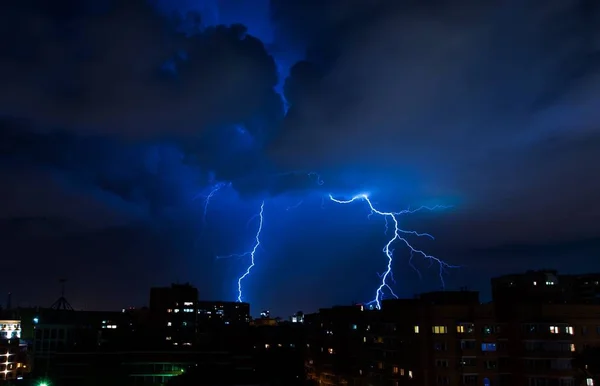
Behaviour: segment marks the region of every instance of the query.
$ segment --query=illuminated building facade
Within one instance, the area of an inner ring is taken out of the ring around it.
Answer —
[[[30,368],[27,353],[27,344],[21,342],[21,320],[0,320],[0,381],[13,381],[23,379],[23,376],[30,371]]]
[[[359,385],[361,381],[365,379],[368,372],[368,360],[369,348],[366,337],[375,316],[374,312],[366,310],[361,304],[353,306],[338,306],[328,309],[321,309],[319,313],[306,315],[304,321],[307,334],[307,341],[306,345],[307,353],[305,364],[307,378],[321,385]]]
[[[13,339],[21,339],[21,320],[0,320],[0,340]]]
[[[290,317],[290,322],[295,323],[304,323],[304,313],[301,311],[299,311]]]
[[[401,386],[460,385],[505,386],[594,386],[599,382],[589,376],[594,372],[578,365],[576,359],[591,348],[600,347],[600,305],[595,300],[594,275],[559,276],[551,270],[493,279],[495,298],[493,302],[481,303],[477,292],[463,290],[427,293],[413,299],[383,300],[381,312],[339,307],[321,310],[318,314],[307,315],[305,320],[308,336],[306,369],[309,378],[322,385]],[[515,287],[522,289],[520,298],[514,291]],[[527,286],[531,289],[532,296],[528,297]],[[537,289],[541,285],[552,288]]]
[[[150,317],[158,330],[163,331],[165,340],[175,346],[179,345],[188,346],[192,345],[196,341],[197,323],[197,314],[198,290],[194,287],[188,284],[174,284],[170,287],[152,288],[150,295]]]
[[[250,307],[249,303],[239,302],[209,301],[198,301],[197,306],[198,322],[200,326],[210,326],[215,324],[232,325],[247,325],[250,321]]]

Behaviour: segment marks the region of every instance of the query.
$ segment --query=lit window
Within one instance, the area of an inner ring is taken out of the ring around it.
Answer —
[[[416,325],[414,327],[414,333],[417,334],[419,333],[419,327],[420,326]]]
[[[265,344],[265,349],[269,349],[270,347],[270,345],[269,344]]]
[[[567,333],[570,335],[574,335],[574,330],[572,326],[568,326],[567,329]]]
[[[549,329],[550,329],[550,333],[553,334],[558,334],[559,332],[559,327],[557,326],[550,326]]]
[[[178,309],[174,309],[174,312],[177,313],[181,310]]]
[[[575,352],[576,350],[575,344],[571,343],[570,346],[570,350],[571,352]]]
[[[184,306],[193,306],[193,302],[184,302]]]
[[[481,346],[482,351],[489,351],[491,352],[496,351],[496,344],[494,343],[482,343]]]
[[[404,369],[400,369],[400,375],[403,376],[405,375],[405,370]]]
[[[435,334],[446,334],[447,332],[447,327],[445,326],[433,326],[432,328],[432,332]]]
[[[383,364],[382,362],[378,362],[377,367],[378,365],[378,369],[381,369],[379,370],[383,369]]]
[[[172,326],[172,322],[167,322],[167,326],[170,326],[168,327]]]
[[[170,313],[172,312],[172,309],[167,309],[167,312]]]
[[[166,338],[167,342],[168,341],[172,340],[172,337],[168,336]]]
[[[328,348],[328,352],[329,354],[333,354],[334,352],[333,348]]]
[[[463,333],[465,332],[464,328],[465,327],[461,325],[457,325],[457,333]]]
[[[393,366],[392,372],[394,373],[392,374],[398,374],[399,372],[399,368],[397,366]]]
[[[408,376],[409,378],[413,378],[413,373],[410,369],[408,372]]]
[[[551,286],[553,286],[555,283],[551,281],[546,281],[546,285]]]
[[[535,282],[534,280],[533,285],[536,286],[537,284],[536,280]]]
[[[355,324],[353,324],[352,327],[353,330],[356,330],[357,329],[357,325]]]
[[[367,341],[366,335],[364,338],[363,336],[363,342],[366,343]]]
[[[594,386],[594,382],[592,378],[587,378],[586,381],[586,386]]]

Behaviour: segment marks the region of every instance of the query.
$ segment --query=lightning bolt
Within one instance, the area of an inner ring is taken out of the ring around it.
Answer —
[[[289,211],[297,208],[301,205],[303,204],[304,200],[300,200],[299,202],[291,206],[288,206],[286,209],[286,211]]]
[[[410,265],[416,270],[412,263],[412,258],[415,254],[420,255],[425,259],[429,260],[431,264],[437,263],[439,267],[439,276],[443,286],[445,285],[443,274],[446,268],[457,268],[459,267],[450,265],[439,259],[413,247],[403,235],[409,234],[420,237],[428,237],[433,239],[433,236],[427,233],[419,233],[415,231],[408,231],[401,229],[399,225],[398,216],[408,214],[414,213],[421,210],[433,210],[442,206],[432,207],[421,207],[414,210],[409,209],[398,212],[384,212],[376,209],[367,194],[363,194],[357,195],[348,200],[340,200],[335,198],[330,193],[329,197],[331,201],[340,204],[349,204],[359,200],[366,201],[371,211],[369,216],[376,214],[383,217],[386,222],[386,234],[388,230],[389,219],[394,225],[394,236],[384,245],[383,252],[388,260],[387,268],[385,272],[380,275],[381,282],[375,293],[375,298],[369,304],[375,303],[377,309],[381,309],[381,301],[384,295],[384,289],[387,289],[392,296],[399,298],[388,283],[388,279],[393,280],[392,266],[393,262],[393,249],[390,249],[394,243],[400,241],[404,243],[411,253]]]
[[[264,207],[265,203],[264,200],[261,204],[259,214],[258,212],[259,223],[257,231],[255,237],[255,243],[253,247],[250,251],[244,253],[236,256],[242,257],[243,256],[250,256],[250,264],[243,275],[239,277],[238,282],[238,294],[237,301],[242,303],[243,296],[242,281],[248,276],[249,276],[252,269],[255,265],[255,256],[258,249],[261,243],[260,238],[263,226],[264,218]]]
[[[206,219],[208,210],[211,200],[221,189],[226,187],[231,186],[231,183],[220,182],[213,185],[210,191],[204,198],[204,207],[202,219],[203,220],[203,224],[206,224]],[[195,199],[201,196],[202,195],[197,195]]]

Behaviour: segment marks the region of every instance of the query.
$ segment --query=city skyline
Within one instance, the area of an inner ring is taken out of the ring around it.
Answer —
[[[566,272],[600,271],[600,208],[595,203],[600,191],[595,164],[600,165],[600,124],[596,106],[598,90],[596,18],[600,13],[600,4],[584,0],[563,0],[546,4],[478,2],[323,1],[318,7],[301,0],[257,0],[250,4],[239,0],[202,0],[102,2],[92,0],[51,6],[40,0],[0,5],[0,22],[8,42],[0,57],[0,254],[10,262],[0,293],[13,292],[14,303],[51,304],[60,293],[55,280],[67,277],[67,298],[77,308],[121,309],[123,297],[138,305],[147,298],[147,288],[174,282],[190,282],[205,299],[241,300],[283,316],[332,304],[363,303],[392,296],[406,297],[438,289],[487,288],[490,277],[544,266]],[[436,209],[397,214],[422,207]],[[448,267],[440,278],[439,266]]]

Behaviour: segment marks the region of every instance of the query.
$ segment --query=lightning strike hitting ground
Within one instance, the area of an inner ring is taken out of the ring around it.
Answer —
[[[255,243],[252,249],[245,253],[237,256],[250,256],[251,259],[250,264],[247,269],[243,275],[239,277],[238,282],[238,294],[237,301],[242,302],[243,297],[242,282],[250,273],[252,269],[255,265],[255,256],[258,249],[261,243],[260,238],[263,226],[264,216],[264,208],[265,202],[263,201],[260,207],[260,211],[258,215],[259,221],[259,225],[255,237]]]
[[[421,255],[424,259],[428,259],[432,263],[437,263],[439,267],[439,275],[443,286],[444,284],[443,274],[446,268],[457,268],[459,267],[450,265],[439,259],[413,247],[401,234],[410,234],[421,237],[423,236],[433,238],[430,234],[404,230],[400,228],[398,218],[401,215],[414,213],[421,210],[432,210],[441,207],[423,207],[413,210],[408,209],[400,212],[383,212],[375,208],[372,203],[367,194],[363,194],[357,195],[348,200],[341,200],[334,198],[330,193],[329,197],[331,201],[340,204],[349,204],[359,200],[363,200],[367,202],[371,211],[370,216],[374,214],[382,216],[386,221],[386,234],[388,230],[388,220],[392,221],[394,225],[394,234],[384,247],[383,251],[388,259],[387,269],[381,276],[381,283],[376,291],[375,298],[369,304],[375,304],[377,310],[381,308],[381,301],[384,295],[384,289],[387,288],[390,294],[396,298],[398,297],[388,283],[388,279],[393,280],[392,266],[393,262],[393,251],[391,247],[396,241],[401,241],[407,246],[411,253],[411,261],[414,254]],[[411,266],[416,269],[410,261]]]

